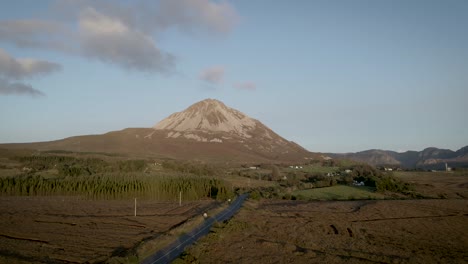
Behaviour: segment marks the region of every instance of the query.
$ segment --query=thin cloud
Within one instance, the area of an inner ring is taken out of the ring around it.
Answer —
[[[37,76],[49,74],[58,71],[62,68],[59,64],[47,61],[31,59],[15,59],[2,49],[0,47],[0,76],[9,79],[20,79],[29,78]]]
[[[206,0],[161,0],[159,2],[158,11],[153,22],[156,26],[165,27],[169,27],[174,26],[183,31],[206,30],[212,32],[225,34],[230,32],[234,26],[238,23],[239,17],[235,10],[227,1],[213,2]]]
[[[31,85],[19,82],[11,82],[3,78],[0,78],[0,95],[28,95],[34,97],[45,96],[43,95],[45,94],[38,90],[33,88]]]
[[[252,91],[256,90],[256,84],[252,82],[248,81],[247,82],[235,83],[233,87],[239,90],[243,90]]]
[[[200,79],[211,84],[219,84],[223,82],[225,71],[224,67],[220,66],[216,66],[214,67],[208,68],[202,71],[200,75]]]
[[[21,48],[38,48],[58,50],[71,50],[72,47],[66,43],[65,39],[72,39],[71,35],[69,34],[64,26],[56,21],[33,19],[26,19],[22,20],[6,20],[0,21],[0,41],[13,44]]]

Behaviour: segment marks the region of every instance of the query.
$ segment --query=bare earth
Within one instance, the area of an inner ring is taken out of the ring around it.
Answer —
[[[119,255],[132,248],[143,240],[156,237],[183,223],[189,218],[204,211],[208,208],[214,206],[214,201],[201,201],[186,203],[180,207],[176,202],[169,203],[144,201],[138,201],[138,217],[134,216],[134,200],[90,201],[74,197],[0,197],[0,263],[91,263],[104,261],[113,256]]]
[[[181,262],[216,263],[372,263],[468,263],[468,200],[400,200],[308,202],[276,200],[278,201],[249,202],[230,222],[213,229],[212,233],[187,250],[187,254],[176,261]]]

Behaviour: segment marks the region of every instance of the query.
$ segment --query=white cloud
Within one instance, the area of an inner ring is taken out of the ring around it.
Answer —
[[[99,12],[92,8],[88,8],[81,13],[79,20],[79,33],[82,53],[87,56],[93,58],[106,62],[119,65],[127,69],[154,72],[170,72],[174,65],[176,59],[173,55],[160,51],[156,46],[151,36],[147,35],[140,31],[134,29],[117,18],[107,16]]]
[[[220,66],[213,66],[215,67],[208,68],[202,71],[200,75],[200,79],[206,82],[213,84],[219,84],[223,82],[225,71],[224,67]]]
[[[51,62],[26,58],[24,59],[16,59],[12,57],[6,52],[0,48],[0,76],[10,79],[19,79],[30,78],[36,76],[48,74],[62,69],[61,65]]]
[[[41,91],[34,89],[31,85],[20,82],[11,82],[11,80],[21,80],[49,74],[62,69],[61,65],[52,62],[27,58],[18,59],[11,56],[5,51],[0,48],[0,95],[8,95],[15,94],[22,95],[41,96],[45,95]]]
[[[247,90],[251,91],[256,90],[256,84],[250,81],[248,81],[246,82],[235,83],[233,87],[239,90]]]

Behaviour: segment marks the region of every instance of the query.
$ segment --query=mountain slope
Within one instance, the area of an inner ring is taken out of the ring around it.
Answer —
[[[208,99],[191,106],[181,112],[175,113],[158,123],[152,128],[130,128],[119,131],[115,131],[100,135],[92,135],[72,137],[57,141],[33,143],[9,144],[0,144],[0,148],[31,148],[39,150],[62,150],[88,152],[95,152],[116,153],[163,158],[200,160],[226,162],[224,161],[247,162],[267,162],[300,161],[316,156],[298,145],[283,138],[257,120],[251,118],[237,110],[228,107],[218,100]]]

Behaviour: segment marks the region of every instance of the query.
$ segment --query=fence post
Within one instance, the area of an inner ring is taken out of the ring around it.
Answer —
[[[182,193],[180,190],[179,195],[179,206],[181,206],[182,200]]]

